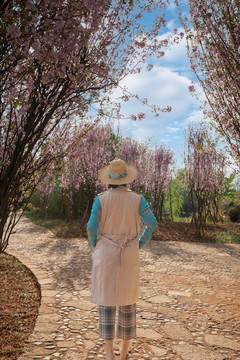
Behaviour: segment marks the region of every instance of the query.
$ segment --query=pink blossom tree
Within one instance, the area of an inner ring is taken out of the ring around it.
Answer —
[[[211,216],[214,221],[218,219],[218,202],[225,189],[225,173],[226,157],[218,147],[218,138],[211,134],[210,133],[206,124],[202,124],[198,127],[194,127],[190,126],[187,134],[186,135],[186,149],[185,158],[186,180],[188,189],[190,192],[190,198],[192,209],[192,215],[196,230],[196,234],[200,237],[204,232],[204,227],[208,216]],[[194,206],[196,198],[197,204],[197,208]]]
[[[164,199],[168,189],[171,179],[171,169],[174,164],[173,152],[162,145],[160,146],[156,146],[150,153],[148,157],[148,165],[147,174],[146,189],[150,194],[150,198],[151,206],[156,217],[160,221],[162,221],[163,213],[163,207]]]
[[[192,69],[198,80],[206,96],[206,100],[203,104],[203,108],[206,116],[211,120],[213,125],[227,141],[231,152],[239,165],[240,163],[240,103],[239,101],[240,93],[240,21],[239,0],[191,0],[189,3],[190,21],[180,13],[180,17],[183,25],[186,31],[188,42],[188,53]],[[188,90],[194,91],[193,84]],[[178,6],[182,1],[174,1]]]
[[[163,201],[168,188],[171,177],[170,175],[173,163],[173,155],[171,151],[162,146],[151,149],[148,143],[143,143],[127,137],[116,135],[109,124],[97,124],[86,132],[86,122],[82,121],[70,135],[72,146],[61,160],[57,161],[56,165],[48,169],[46,176],[41,182],[38,188],[38,194],[40,194],[40,203],[47,205],[46,201],[53,192],[60,186],[62,193],[62,204],[64,212],[64,218],[70,221],[74,219],[73,209],[81,207],[80,216],[77,217],[82,219],[80,227],[83,229],[90,212],[93,201],[97,193],[106,190],[106,186],[102,184],[98,177],[100,169],[109,163],[114,158],[118,157],[137,168],[138,172],[137,179],[129,185],[131,189],[140,193],[146,197],[153,207],[153,211],[158,218],[162,220]],[[78,136],[85,130],[85,136],[78,141]]]
[[[81,187],[87,195],[87,201],[84,214],[82,220],[82,227],[83,227],[88,218],[95,196],[100,192],[105,190],[105,186],[101,182],[98,177],[99,172],[101,168],[109,163],[114,157],[114,152],[115,146],[114,139],[111,127],[108,125],[105,126],[98,124],[94,128],[87,132],[85,136],[77,143],[72,150],[64,160],[64,165],[60,172],[61,176],[60,186],[65,190],[67,190],[69,198],[73,202],[74,195],[79,189]],[[83,123],[78,127],[78,132],[85,129],[86,125]],[[71,221],[73,214],[70,212],[69,216]]]
[[[135,190],[144,192],[144,183],[146,176],[146,172],[148,153],[147,145],[138,142],[130,138],[125,138],[115,135],[109,124],[98,124],[88,131],[82,139],[78,142],[73,139],[86,128],[86,124],[84,121],[75,128],[76,133],[72,133],[72,142],[74,145],[64,158],[59,169],[52,169],[55,176],[56,182],[60,181],[60,186],[64,194],[64,202],[72,204],[71,209],[75,207],[74,199],[79,191],[80,196],[86,200],[84,205],[85,211],[82,215],[81,227],[84,228],[85,223],[88,218],[93,201],[97,193],[106,190],[106,186],[102,184],[98,177],[100,169],[116,157],[120,157],[138,168],[139,174],[137,180],[130,186]],[[45,186],[46,180],[42,179],[40,195],[43,203],[46,198],[46,193],[49,186]],[[73,219],[73,213],[69,212],[68,217],[69,221]],[[54,191],[54,187],[50,189]],[[51,175],[48,173],[48,177]]]
[[[0,2],[0,30],[1,34],[0,43],[1,49],[0,60],[0,94],[1,98],[0,119],[0,252],[6,248],[11,231],[16,222],[16,214],[19,208],[29,197],[32,189],[40,179],[39,172],[44,172],[54,158],[61,157],[56,146],[51,147],[48,140],[45,146],[48,137],[62,121],[71,126],[73,116],[83,117],[93,103],[99,103],[99,113],[103,114],[104,102],[107,98],[105,91],[117,86],[119,81],[130,73],[139,72],[146,59],[153,54],[161,56],[162,43],[156,39],[160,28],[165,25],[163,10],[166,2],[139,0],[132,1],[78,0],[21,0],[11,1],[5,0]],[[147,14],[151,14],[151,20],[145,27],[140,19]],[[67,142],[63,136],[60,141]]]

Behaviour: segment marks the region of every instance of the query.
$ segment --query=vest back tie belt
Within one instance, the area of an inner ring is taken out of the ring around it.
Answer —
[[[133,243],[137,242],[139,237],[138,235],[134,236],[122,236],[122,237],[111,235],[101,234],[99,240],[99,241],[103,241],[108,244],[117,248],[119,253],[118,256],[118,263],[116,275],[115,288],[115,293],[117,293],[119,281],[119,275],[121,271],[123,268],[123,256],[125,248],[132,245]],[[121,240],[121,243],[116,242],[116,240]]]

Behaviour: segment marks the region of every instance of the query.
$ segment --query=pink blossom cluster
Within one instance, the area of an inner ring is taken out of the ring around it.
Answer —
[[[96,195],[96,194],[106,189],[105,185],[98,179],[99,170],[108,164],[114,158],[121,158],[138,169],[138,178],[129,186],[134,190],[144,194],[148,193],[148,199],[153,205],[158,213],[159,203],[164,198],[167,191],[170,180],[170,175],[173,164],[173,153],[169,150],[162,146],[151,149],[148,144],[139,142],[130,138],[125,138],[114,134],[110,125],[105,125],[97,124],[91,127],[88,122],[84,121],[77,125],[69,136],[68,143],[73,145],[68,147],[68,150],[63,158],[53,166],[50,166],[47,173],[41,182],[38,188],[43,197],[52,193],[57,183],[60,183],[61,188],[66,192],[73,202],[73,196],[83,185],[86,190],[91,203]],[[55,144],[61,145],[57,139],[52,138]]]

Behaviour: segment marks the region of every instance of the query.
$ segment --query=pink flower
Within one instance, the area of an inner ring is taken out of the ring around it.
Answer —
[[[99,116],[104,116],[104,112],[103,109],[99,109],[99,113],[98,111]]]
[[[123,97],[123,101],[127,102],[128,100],[129,102],[129,96],[125,95]]]
[[[137,117],[136,116],[132,114],[131,117],[130,115],[131,120],[136,121],[137,119]]]
[[[190,85],[188,88],[190,92],[194,92],[195,90],[195,89],[194,85]]]
[[[143,41],[140,42],[136,41],[135,40],[135,45],[141,48],[144,48],[146,45],[147,44]]]
[[[150,64],[147,66],[147,70],[150,71],[153,69],[154,65]]]
[[[141,120],[145,118],[146,116],[147,115],[143,113],[139,113],[137,116],[139,120]]]
[[[161,111],[163,112],[171,112],[172,111],[172,107],[170,106],[168,106]]]

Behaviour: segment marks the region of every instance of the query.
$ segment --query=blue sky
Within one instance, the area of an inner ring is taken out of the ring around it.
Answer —
[[[139,141],[145,141],[149,140],[152,146],[161,144],[173,150],[175,157],[177,166],[183,166],[184,144],[184,130],[192,123],[198,123],[204,118],[199,108],[200,104],[191,94],[187,88],[192,84],[193,77],[186,51],[186,43],[184,38],[179,44],[175,44],[170,48],[165,50],[165,56],[159,59],[154,58],[150,61],[154,66],[153,70],[149,71],[144,71],[139,74],[127,76],[121,83],[121,86],[126,86],[132,94],[137,94],[142,98],[148,98],[150,104],[155,104],[162,107],[171,106],[173,110],[169,113],[160,113],[160,116],[156,118],[148,109],[137,100],[133,100],[121,104],[121,113],[128,119],[130,115],[145,112],[146,118],[140,121],[135,122],[129,119],[120,120],[115,126],[119,126],[122,135],[126,136],[130,136]],[[167,25],[164,31],[165,35],[170,34],[174,28],[180,29],[176,7],[172,1],[167,13]],[[201,88],[197,91],[201,94]]]

